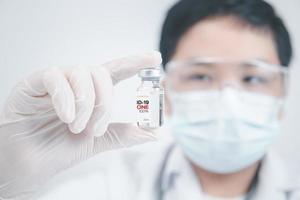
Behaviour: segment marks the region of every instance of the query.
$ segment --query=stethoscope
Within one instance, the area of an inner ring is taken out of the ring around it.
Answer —
[[[157,191],[157,195],[156,199],[159,200],[164,200],[165,195],[165,191],[163,188],[163,182],[162,180],[165,173],[167,164],[170,156],[175,146],[175,144],[172,144],[168,149],[165,155],[165,157],[161,165],[161,169],[158,176],[156,184],[158,186]],[[253,200],[254,195],[256,191],[256,188],[258,180],[258,173],[257,173],[254,178],[251,184],[250,190],[245,197],[245,199],[243,200]],[[289,192],[286,192],[285,194],[286,200],[289,200],[291,195]]]

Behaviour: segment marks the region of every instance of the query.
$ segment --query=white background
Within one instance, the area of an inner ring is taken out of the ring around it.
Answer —
[[[159,36],[161,25],[168,7],[173,4],[175,0],[112,0],[108,1],[98,0],[0,0],[0,92],[0,103],[2,107],[9,92],[17,81],[25,77],[30,73],[36,70],[51,66],[66,66],[79,64],[88,65],[98,65],[113,58],[158,49]],[[300,29],[299,22],[300,16],[299,12],[300,0],[273,0],[271,1],[284,18],[291,32],[295,51],[295,55],[291,75],[290,90],[287,105],[287,113],[284,125],[284,135],[279,145],[281,145],[280,151],[288,158],[293,159],[299,152],[296,147],[300,145],[300,105],[300,62],[298,54],[300,46]],[[135,90],[138,85],[138,79],[135,77],[118,85],[115,92],[114,121],[134,121],[134,100]]]

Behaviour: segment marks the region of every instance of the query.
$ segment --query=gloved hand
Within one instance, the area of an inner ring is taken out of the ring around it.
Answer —
[[[133,145],[156,139],[152,130],[141,129],[133,124],[110,123],[110,115],[113,86],[122,80],[134,76],[141,68],[155,67],[161,63],[161,58],[158,52],[153,53],[129,57],[109,62],[99,67],[88,68],[84,67],[77,67],[65,70],[53,68],[35,73],[17,85],[8,99],[0,118],[0,199],[27,199],[44,182],[52,176],[65,169],[100,152]]]

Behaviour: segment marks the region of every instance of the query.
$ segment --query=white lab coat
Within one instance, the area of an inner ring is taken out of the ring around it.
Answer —
[[[121,150],[114,151],[97,156],[59,175],[52,180],[37,194],[36,198],[42,200],[80,200],[84,199],[91,200],[157,200],[160,188],[164,191],[164,200],[178,200],[186,199],[191,200],[195,199],[199,200],[203,199],[203,194],[194,174],[179,147],[175,146],[169,155],[166,154],[170,146],[170,142],[152,142],[142,146]],[[300,184],[290,180],[298,180],[290,175],[283,162],[272,152],[269,152],[262,163],[261,169],[259,173],[259,180],[254,198],[256,200],[300,200]]]

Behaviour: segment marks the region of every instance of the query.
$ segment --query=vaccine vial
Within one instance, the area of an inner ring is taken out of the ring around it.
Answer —
[[[162,86],[161,88],[160,81],[161,73],[159,68],[149,68],[140,70],[139,74],[138,74],[141,79],[141,83],[137,90],[136,111],[137,109],[137,125],[142,128],[156,128],[162,126],[163,122],[163,117],[164,95],[164,90]]]

